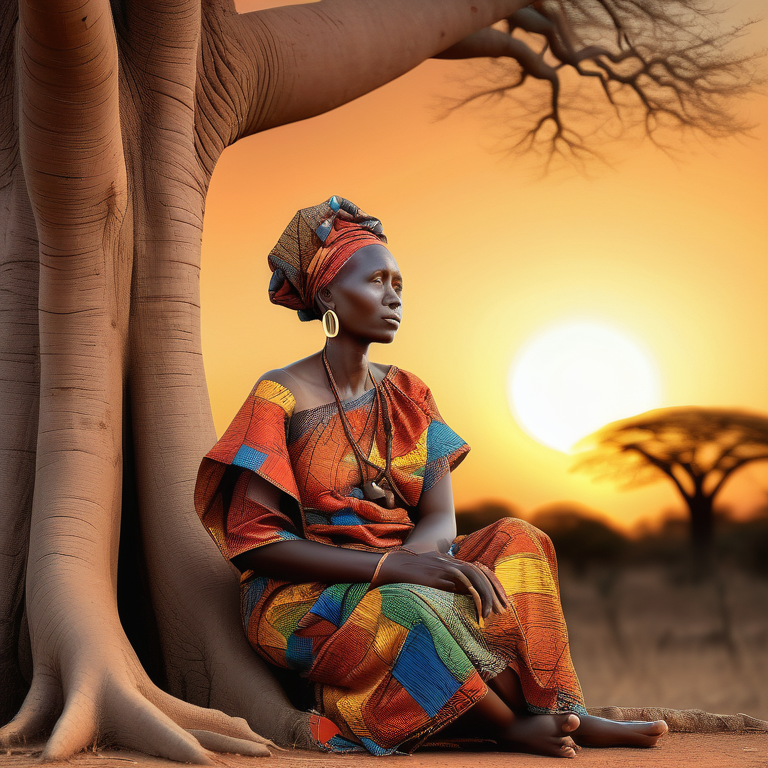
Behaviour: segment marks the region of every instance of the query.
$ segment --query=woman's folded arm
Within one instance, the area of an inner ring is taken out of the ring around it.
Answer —
[[[294,582],[318,581],[336,583],[370,582],[382,555],[381,553],[349,549],[307,540],[288,540],[280,542],[276,542],[244,552],[231,559],[240,572],[250,569],[263,576]]]
[[[260,540],[260,546],[250,547],[237,553],[231,560],[240,571],[252,570],[260,575],[293,582],[312,581],[322,581],[339,583],[370,582],[381,557],[380,553],[347,549],[299,538],[294,529],[280,512],[280,490],[256,473],[248,472],[247,487],[244,494],[246,506],[257,507],[260,513],[258,524],[261,536],[254,538],[254,543]],[[255,511],[251,509],[249,515],[254,515]],[[278,531],[278,526],[287,526]],[[242,488],[246,485],[243,477]],[[276,531],[270,533],[272,526]]]

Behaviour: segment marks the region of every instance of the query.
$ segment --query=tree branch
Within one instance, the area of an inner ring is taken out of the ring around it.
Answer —
[[[672,480],[685,500],[690,501],[691,496],[687,493],[678,479],[671,470],[671,466],[665,464],[660,460],[646,452],[642,450],[642,448],[636,445],[628,446],[627,450],[634,450],[646,459],[651,464],[659,469]]]
[[[504,18],[523,6],[528,0],[445,0],[415,3],[410,0],[323,0],[318,3],[277,7],[228,18],[220,27],[229,37],[219,43],[226,48],[230,71],[220,80],[234,101],[243,93],[245,102],[234,140],[271,128],[311,117],[331,110],[388,83],[471,34]]]
[[[508,16],[509,35],[521,33],[530,51],[539,37],[546,42],[538,57],[553,71],[543,78],[535,71],[541,64],[527,55],[522,59],[511,46],[505,55],[512,66],[488,68],[485,75],[493,84],[453,103],[452,110],[483,96],[505,97],[516,109],[511,128],[511,152],[542,151],[551,160],[555,154],[577,161],[600,156],[595,149],[631,129],[641,127],[645,136],[665,152],[671,149],[664,136],[671,132],[695,131],[714,139],[748,131],[750,127],[736,116],[730,106],[734,98],[746,95],[759,80],[752,71],[757,55],[730,53],[728,49],[749,28],[749,21],[727,30],[718,29],[710,14],[691,0],[541,0]],[[611,115],[606,121],[599,99],[575,92],[574,87],[594,81]],[[548,97],[520,87],[528,75],[551,83]],[[498,56],[499,43],[488,38],[486,56]]]
[[[764,460],[768,459],[768,453],[764,455],[753,457],[744,458],[738,461],[731,467],[726,470],[724,470],[722,475],[718,482],[709,494],[709,497],[713,499],[720,490],[728,477],[737,469],[747,463],[754,461]]]

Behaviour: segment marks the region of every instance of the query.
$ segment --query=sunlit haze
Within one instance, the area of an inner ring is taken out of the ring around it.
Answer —
[[[659,375],[648,354],[632,341],[613,329],[589,322],[572,322],[558,325],[534,336],[523,345],[511,367],[508,383],[508,397],[517,421],[527,433],[540,442],[559,451],[567,452],[577,441],[609,422],[635,415],[659,406],[661,396]]]
[[[261,374],[319,351],[325,342],[320,322],[299,322],[296,313],[268,302],[268,253],[296,211],[340,194],[380,219],[405,283],[402,325],[390,345],[371,345],[370,359],[415,373],[430,386],[444,419],[473,449],[451,477],[457,509],[484,500],[502,500],[527,516],[548,503],[575,501],[626,526],[684,506],[669,482],[625,492],[570,471],[574,459],[560,449],[595,422],[580,421],[578,394],[593,396],[589,410],[612,388],[623,390],[607,420],[621,409],[693,405],[734,407],[768,414],[768,215],[768,99],[757,95],[745,108],[756,127],[753,137],[714,143],[683,142],[675,161],[649,143],[628,142],[615,169],[593,166],[588,179],[575,173],[539,178],[529,162],[497,152],[508,116],[490,104],[461,109],[438,121],[439,98],[462,92],[462,79],[475,70],[472,62],[430,60],[397,80],[330,113],[250,137],[225,150],[213,175],[205,213],[201,286],[203,353],[216,430],[221,435]],[[583,369],[558,396],[534,393],[513,413],[508,392],[510,373],[550,330],[579,321],[596,325],[641,351],[639,363],[622,356],[615,371],[612,354],[576,358],[569,364]],[[719,501],[745,516],[767,502],[768,461],[744,466],[725,486]],[[758,14],[760,4],[738,3],[745,16]],[[268,5],[240,0],[240,12]],[[768,23],[760,22],[752,34],[766,36]],[[547,436],[536,431],[540,422],[549,422]]]

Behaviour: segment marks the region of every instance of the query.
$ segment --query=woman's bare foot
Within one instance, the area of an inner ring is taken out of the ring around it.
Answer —
[[[498,738],[502,744],[516,751],[532,752],[536,754],[571,758],[576,756],[577,746],[569,734],[578,729],[580,722],[579,717],[574,714],[565,714],[561,715],[529,715],[516,717],[512,723],[506,726]]]
[[[635,721],[620,722],[589,715],[579,715],[580,723],[573,735],[578,744],[584,746],[602,747],[613,746],[636,746],[647,747],[654,746],[658,741],[668,730],[666,722],[662,720],[653,722]]]

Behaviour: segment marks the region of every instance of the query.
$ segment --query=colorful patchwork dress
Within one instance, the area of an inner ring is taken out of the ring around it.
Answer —
[[[535,713],[586,712],[579,683],[571,662],[566,628],[561,609],[554,550],[545,534],[522,520],[508,518],[454,541],[449,553],[458,559],[481,562],[495,570],[513,604],[513,610],[500,615],[492,613],[481,628],[472,597],[409,583],[390,584],[369,590],[369,583],[291,583],[244,571],[241,580],[241,611],[245,632],[253,648],[269,663],[292,670],[316,684],[315,738],[327,749],[340,752],[366,749],[374,755],[411,752],[487,694],[487,681],[509,665],[519,674],[529,710]],[[386,509],[362,497],[360,470],[345,435],[335,402],[294,413],[295,397],[281,383],[260,379],[220,440],[202,460],[194,493],[197,513],[227,559],[264,545],[302,538],[340,547],[382,552],[403,545],[416,522],[420,495],[461,462],[471,448],[442,419],[429,388],[415,375],[392,366],[380,384],[381,395],[387,398],[394,431],[391,472],[409,507]],[[359,446],[372,462],[384,467],[387,440],[381,420],[376,418],[374,388],[358,398],[341,403]],[[282,491],[280,509],[271,509],[244,495],[253,471]]]

